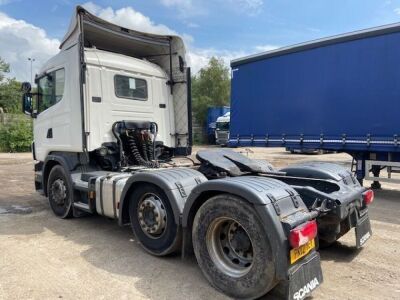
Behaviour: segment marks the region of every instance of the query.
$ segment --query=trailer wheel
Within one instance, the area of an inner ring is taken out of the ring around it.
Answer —
[[[134,190],[130,198],[129,209],[130,220],[133,231],[136,237],[145,250],[154,255],[161,256],[169,254],[173,252],[178,248],[180,240],[181,232],[175,222],[173,212],[167,196],[160,188],[150,184],[144,184]]]
[[[66,173],[62,166],[56,165],[51,169],[48,180],[47,189],[48,197],[50,206],[55,215],[61,218],[70,218],[72,215],[72,201],[73,193],[72,188],[67,178],[68,178]]]
[[[257,298],[265,294],[274,287],[274,280],[275,268],[271,248],[264,227],[252,206],[244,200],[233,195],[223,194],[212,197],[206,201],[199,209],[195,217],[192,230],[192,236],[195,255],[201,269],[208,281],[217,289],[234,298],[247,299]]]

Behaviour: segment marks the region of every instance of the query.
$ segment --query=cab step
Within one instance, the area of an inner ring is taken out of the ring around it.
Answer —
[[[83,211],[90,213],[94,213],[93,212],[90,207],[87,203],[79,202],[74,202],[73,204],[74,208],[76,208]]]

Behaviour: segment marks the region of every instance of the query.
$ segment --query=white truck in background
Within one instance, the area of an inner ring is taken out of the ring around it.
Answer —
[[[356,225],[357,246],[361,247],[371,233],[367,205],[373,200],[373,193],[360,186],[350,172],[332,164],[300,165],[278,170],[265,161],[252,160],[230,150],[200,150],[196,156],[199,162],[194,162],[186,156],[191,154],[191,106],[190,69],[186,65],[184,44],[178,36],[157,35],[140,32],[106,22],[78,6],[68,31],[60,46],[61,51],[44,65],[36,77],[37,93],[32,93],[30,83],[23,83],[23,111],[34,119],[34,141],[32,148],[35,165],[35,188],[46,196],[55,215],[63,219],[97,214],[116,220],[120,226],[130,225],[137,239],[146,251],[158,257],[179,251],[183,256],[194,251],[198,263],[205,276],[214,287],[232,297],[240,299],[254,299],[272,290],[286,299],[303,299],[323,282],[319,255],[315,248],[318,240],[332,242]],[[357,218],[348,220],[347,229],[339,231],[336,223],[330,223],[317,233],[317,225],[321,217],[347,216],[350,208],[358,212]]]
[[[216,144],[223,146],[227,146],[229,141],[229,134],[230,116],[230,112],[226,112],[223,116],[218,117],[216,121],[216,128],[215,132]]]

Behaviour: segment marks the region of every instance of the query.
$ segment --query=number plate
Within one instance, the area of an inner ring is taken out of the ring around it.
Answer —
[[[297,261],[301,258],[308,254],[311,250],[315,248],[315,240],[313,239],[305,244],[305,245],[300,246],[299,248],[293,249],[290,250],[290,258],[291,264],[295,263]]]

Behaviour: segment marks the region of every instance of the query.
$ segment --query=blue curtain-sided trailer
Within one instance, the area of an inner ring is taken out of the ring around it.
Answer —
[[[347,152],[357,160],[357,179],[376,179],[381,168],[388,167],[388,173],[394,172],[400,168],[400,143],[399,139],[400,127],[399,121],[400,109],[400,24],[394,24],[297,45],[246,57],[231,61],[232,79],[230,146],[273,146],[301,149],[318,149]],[[380,181],[393,179],[387,178]]]

